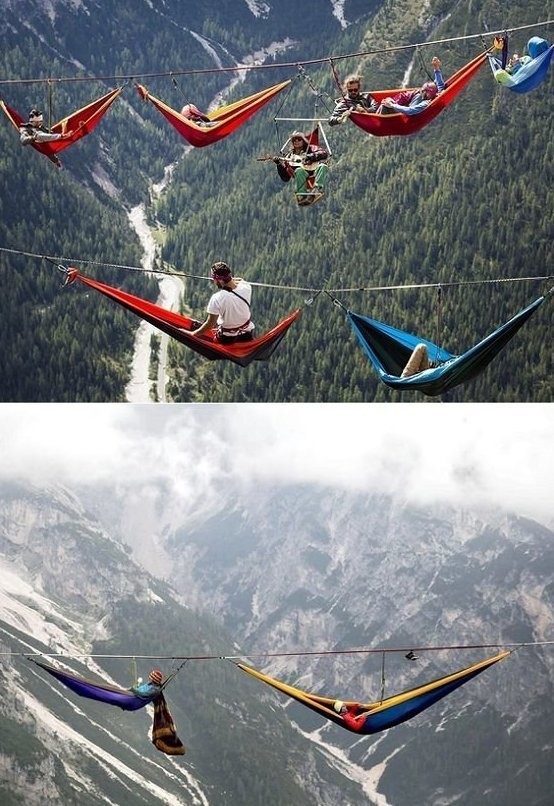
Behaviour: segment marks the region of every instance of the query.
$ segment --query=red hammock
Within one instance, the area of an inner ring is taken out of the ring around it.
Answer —
[[[201,126],[186,118],[160,100],[150,94],[142,84],[136,84],[139,95],[146,101],[150,101],[186,140],[195,147],[203,147],[219,141],[233,132],[267,103],[278,93],[291,83],[290,79],[235,102],[207,113],[207,117],[214,123],[210,126]]]
[[[41,143],[31,143],[32,147],[58,164],[60,164],[55,155],[88,134],[94,129],[111,105],[121,92],[123,88],[115,88],[103,96],[74,112],[53,125],[51,131],[55,133],[68,134],[68,136],[56,141]],[[19,113],[7,105],[4,101],[0,101],[0,106],[16,129],[27,122]]]
[[[238,342],[225,345],[215,341],[215,330],[205,332],[198,337],[189,332],[194,325],[191,319],[125,292],[79,274],[78,269],[72,268],[68,271],[68,283],[78,280],[84,284],[98,291],[118,304],[130,311],[196,352],[211,360],[229,360],[243,367],[247,366],[254,360],[266,360],[271,356],[289,328],[301,313],[301,309],[296,310],[265,334],[248,342]]]
[[[407,135],[417,132],[428,124],[448,106],[462,90],[488,58],[488,52],[484,52],[475,58],[456,72],[446,81],[446,88],[434,98],[424,110],[417,114],[409,115],[401,113],[381,114],[362,112],[351,112],[350,119],[353,123],[368,133],[377,136]],[[403,91],[402,89],[391,89],[385,90],[371,91],[371,95],[377,102]]]

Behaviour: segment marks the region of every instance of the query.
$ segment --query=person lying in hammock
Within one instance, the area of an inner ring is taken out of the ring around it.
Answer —
[[[214,125],[214,121],[210,120],[208,116],[202,112],[193,104],[190,103],[183,106],[180,114],[187,119],[199,126],[206,127]]]
[[[377,111],[380,114],[401,113],[411,115],[417,114],[423,111],[436,96],[445,89],[445,84],[441,69],[441,63],[437,56],[432,59],[432,64],[434,71],[434,81],[425,82],[419,90],[409,90],[403,91],[391,97],[384,98]]]
[[[281,157],[277,156],[273,157],[280,179],[285,182],[289,182],[294,176],[295,184],[294,193],[301,198],[300,204],[309,204],[324,195],[328,172],[326,161],[329,156],[327,150],[309,142],[308,136],[299,131],[294,131],[290,137],[291,149]],[[314,176],[314,185],[308,189],[308,180],[310,176]]]
[[[343,97],[336,100],[334,109],[328,120],[328,125],[333,126],[344,123],[349,117],[352,111],[357,111],[376,112],[379,105],[374,99],[369,92],[361,92],[362,77],[356,74],[350,74],[345,80],[343,87]]]
[[[149,681],[146,683],[141,682],[139,677],[139,683],[131,688],[132,691],[139,696],[148,699],[155,697],[162,692],[163,675],[161,671],[154,669],[149,673]]]
[[[417,344],[412,353],[401,374],[402,378],[410,377],[415,375],[428,369],[435,368],[437,365],[430,362],[428,348],[424,343]]]
[[[341,700],[335,700],[333,707],[335,712],[342,716],[343,720],[348,727],[355,731],[361,731],[364,725],[365,720],[368,713],[367,711],[363,711],[358,703],[355,703],[347,705]]]
[[[70,136],[69,134],[53,133],[43,125],[43,114],[39,109],[34,108],[30,111],[28,122],[23,124],[19,127],[20,141],[21,145],[27,145],[33,143],[40,143],[56,141],[64,138]]]
[[[208,318],[196,329],[192,331],[192,335],[200,335],[205,332],[216,328],[216,340],[221,343],[226,344],[237,342],[249,341],[253,339],[255,326],[250,317],[250,307],[252,291],[251,285],[241,278],[235,278],[227,264],[220,260],[211,266],[211,278],[219,290],[211,296],[206,309]]]

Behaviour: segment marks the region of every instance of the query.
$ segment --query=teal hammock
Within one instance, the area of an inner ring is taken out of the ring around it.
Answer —
[[[552,290],[540,297],[470,349],[460,355],[455,355],[428,340],[351,311],[347,311],[348,319],[362,347],[384,384],[399,391],[416,390],[430,396],[440,395],[480,374],[538,309]],[[401,378],[401,374],[415,347],[422,342],[428,349],[430,362],[436,366],[409,377]]]

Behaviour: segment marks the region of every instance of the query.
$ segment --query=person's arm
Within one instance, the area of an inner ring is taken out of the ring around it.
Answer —
[[[388,98],[384,100],[382,105],[391,109],[395,112],[411,115],[417,114],[424,110],[429,105],[429,101],[423,99],[413,106],[407,106],[396,103],[391,99]]]
[[[445,83],[441,69],[441,63],[439,57],[433,57],[432,62],[434,73],[434,81],[437,86],[438,92],[442,92],[445,88]]]
[[[323,161],[328,158],[328,153],[325,149],[321,148],[311,148],[306,155],[305,160],[306,163],[310,163]]]
[[[206,319],[199,328],[190,332],[196,336],[200,335],[208,330],[215,328],[217,323],[218,315],[216,314],[208,314]]]
[[[339,125],[345,122],[348,118],[350,116],[351,108],[346,99],[342,98],[337,101],[335,108],[328,120],[328,124],[331,126]]]
[[[273,160],[276,166],[280,179],[284,182],[290,181],[292,174],[287,163],[279,157],[274,157]]]

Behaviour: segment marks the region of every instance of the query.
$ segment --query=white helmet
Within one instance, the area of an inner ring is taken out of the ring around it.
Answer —
[[[341,713],[344,707],[344,702],[340,700],[336,700],[334,703],[334,710],[339,714]]]

